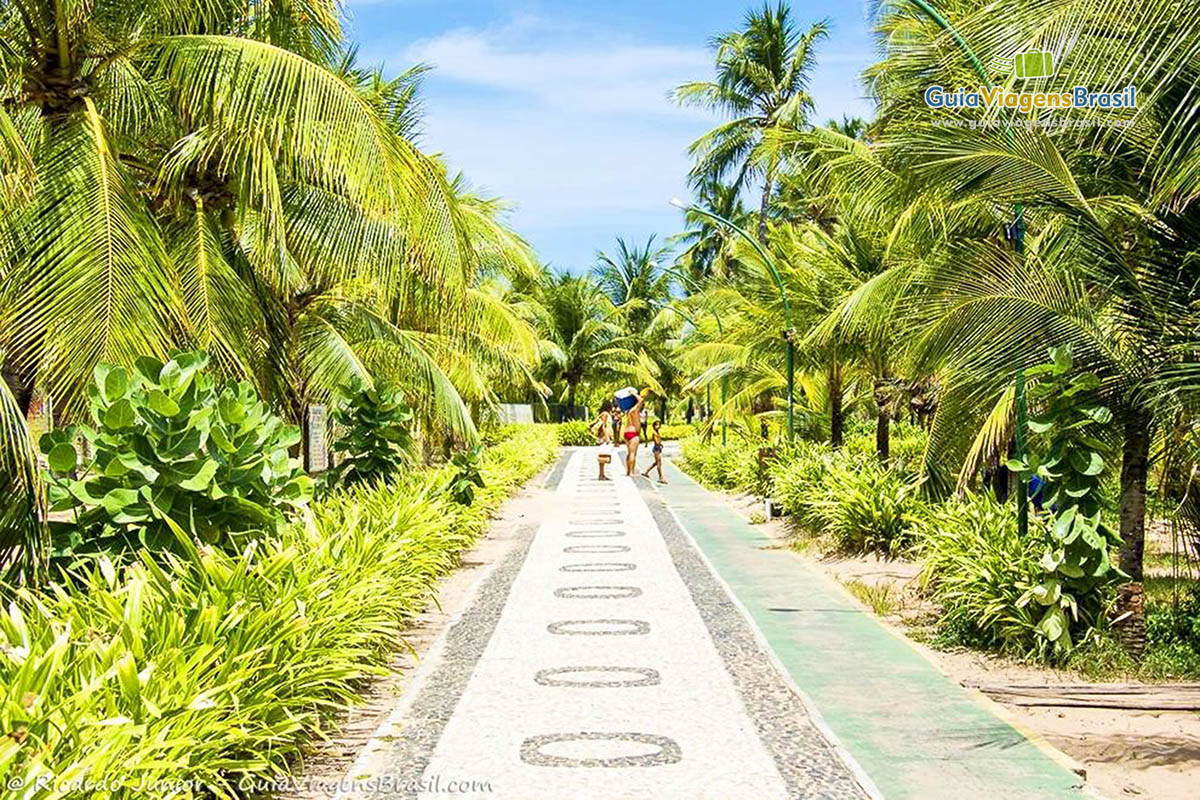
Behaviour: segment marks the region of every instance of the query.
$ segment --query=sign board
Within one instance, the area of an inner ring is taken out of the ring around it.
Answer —
[[[308,438],[306,444],[306,468],[309,473],[317,473],[325,471],[328,467],[328,458],[326,420],[326,408],[321,405],[310,405],[308,409]]]

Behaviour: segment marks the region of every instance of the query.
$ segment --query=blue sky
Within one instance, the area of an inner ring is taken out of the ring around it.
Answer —
[[[705,110],[677,108],[666,96],[677,83],[712,77],[711,36],[739,26],[750,3],[727,0],[591,0],[531,0],[463,2],[448,0],[348,0],[348,35],[360,43],[361,59],[398,71],[420,60],[435,67],[425,80],[425,123],[420,146],[428,152],[441,153],[454,171],[463,170],[477,188],[515,203],[511,224],[534,245],[544,262],[578,272],[592,267],[596,249],[611,250],[618,235],[639,243],[655,233],[660,241],[681,228],[680,212],[667,204],[671,197],[686,197],[687,145],[718,121]],[[871,113],[857,77],[875,53],[864,0],[794,0],[791,11],[802,26],[827,17],[834,31],[822,48],[812,87],[819,120]]]

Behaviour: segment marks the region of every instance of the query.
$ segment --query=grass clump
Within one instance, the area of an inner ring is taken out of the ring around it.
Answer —
[[[562,446],[587,446],[596,444],[596,438],[589,427],[589,423],[583,420],[572,420],[555,425],[558,443]]]
[[[850,579],[843,584],[848,591],[858,600],[871,609],[876,616],[885,617],[890,616],[898,612],[902,607],[902,601],[899,594],[891,584],[884,583],[878,584],[869,584],[857,579]]]

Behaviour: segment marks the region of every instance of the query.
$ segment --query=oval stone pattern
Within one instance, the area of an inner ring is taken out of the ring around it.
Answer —
[[[673,740],[664,736],[628,732],[580,732],[543,735],[530,737],[521,744],[520,757],[523,762],[538,766],[569,767],[646,767],[672,764],[682,760],[681,747]],[[628,744],[627,755],[606,755],[615,751],[620,752],[621,747],[613,748],[613,743]],[[574,755],[562,755],[543,752],[548,746],[560,751],[565,750]]]
[[[630,688],[660,685],[661,677],[657,671],[649,668],[606,666],[576,666],[540,670],[535,674],[534,681],[541,685],[557,687],[586,688]]]
[[[576,545],[568,546],[563,549],[565,553],[588,554],[605,554],[627,552],[631,550],[630,546],[624,545],[607,545],[600,544],[596,545]]]
[[[632,571],[636,569],[637,565],[631,562],[586,562],[588,563],[570,564],[560,567],[560,571],[574,573],[597,572],[613,572]]]
[[[593,620],[567,620],[550,623],[547,627],[548,633],[560,635],[585,635],[589,636],[608,635],[644,635],[649,633],[649,623],[640,620],[622,619],[597,619]]]
[[[639,587],[610,585],[594,585],[588,586],[563,587],[553,591],[556,597],[564,599],[627,599],[640,596],[643,592]]]

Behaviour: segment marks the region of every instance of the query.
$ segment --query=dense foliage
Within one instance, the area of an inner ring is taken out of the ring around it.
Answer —
[[[89,392],[93,424],[50,431],[40,441],[51,471],[51,510],[66,513],[67,519],[53,523],[56,553],[61,558],[106,552],[116,557],[144,546],[152,551],[178,550],[192,540],[237,549],[239,533],[275,531],[289,511],[305,506],[311,494],[311,481],[287,450],[299,442],[299,429],[285,424],[261,401],[245,381],[219,389],[207,370],[208,358],[204,352],[178,353],[165,363],[149,357],[138,358],[132,371],[118,366],[98,365]],[[82,437],[92,458],[81,463],[77,460],[76,439]]]
[[[1030,376],[1045,376],[1030,393],[1040,412],[1028,421],[1030,430],[1039,436],[1027,457],[1009,461],[1009,468],[1041,481],[1041,495],[1053,518],[1047,520],[1049,536],[1040,560],[1044,575],[1019,601],[1022,605],[1033,603],[1044,609],[1038,624],[1040,632],[1059,649],[1069,650],[1072,645],[1071,629],[1074,622],[1097,620],[1104,601],[1102,590],[1115,576],[1109,553],[1117,542],[1115,534],[1104,522],[1105,502],[1101,489],[1106,464],[1101,453],[1108,448],[1097,438],[1113,417],[1109,409],[1094,400],[1101,381],[1091,373],[1071,374],[1072,360],[1069,348],[1053,348],[1051,363],[1029,371]]]
[[[589,422],[584,420],[572,420],[555,425],[559,444],[563,446],[581,446],[594,445],[596,441],[595,435],[591,430]]]
[[[113,799],[155,796],[240,798],[242,781],[282,778],[308,738],[325,730],[329,715],[358,700],[362,679],[382,670],[390,653],[402,646],[405,620],[424,606],[433,581],[457,564],[457,554],[475,540],[500,502],[551,458],[556,446],[553,430],[536,426],[480,455],[480,470],[485,479],[470,505],[460,505],[441,492],[447,477],[439,471],[415,475],[395,485],[364,485],[331,495],[313,506],[310,520],[283,525],[273,536],[258,538],[237,552],[203,546],[158,558],[145,553],[124,567],[101,558],[43,590],[15,589],[0,619],[0,725],[9,733],[0,749],[0,782],[33,787],[38,776],[70,781],[108,781]]]
[[[398,388],[387,382],[380,382],[373,386],[366,386],[357,378],[339,393],[340,401],[332,414],[336,435],[332,448],[336,462],[329,472],[329,482],[356,483],[391,479],[414,460],[414,440],[412,434],[414,415]]]

